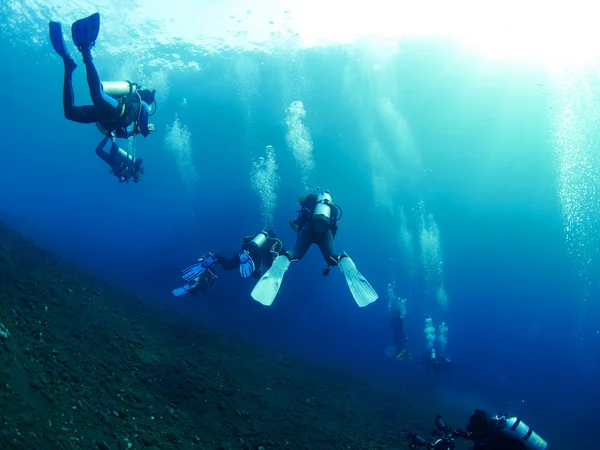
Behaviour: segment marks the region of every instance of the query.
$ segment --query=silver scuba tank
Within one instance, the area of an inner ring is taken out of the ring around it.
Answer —
[[[328,191],[325,191],[318,194],[316,204],[314,208],[311,223],[312,230],[315,232],[320,233],[326,232],[330,228],[332,198]]]
[[[118,98],[119,97],[124,97],[130,94],[137,93],[138,85],[129,81],[101,81],[104,93],[112,97]]]
[[[500,432],[515,439],[517,439],[525,443],[526,447],[531,450],[545,450],[547,447],[547,442],[517,417],[507,417],[503,416],[501,421],[504,425],[504,427],[500,429]]]
[[[256,248],[261,248],[266,242],[268,238],[268,234],[264,231],[260,231],[251,241],[253,243],[258,247]]]
[[[126,161],[132,163],[135,161],[134,157],[123,149],[119,148],[118,151],[116,158],[121,163]]]

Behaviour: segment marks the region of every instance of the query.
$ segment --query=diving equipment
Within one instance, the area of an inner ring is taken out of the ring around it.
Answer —
[[[517,417],[508,417],[502,414],[498,414],[491,419],[493,421],[500,425],[499,431],[505,435],[524,442],[528,449],[533,450],[546,450],[548,443]]]
[[[257,233],[255,237],[251,240],[252,243],[256,245],[257,248],[261,248],[266,242],[269,237],[268,233],[266,231],[262,231],[258,233]]]
[[[358,270],[352,259],[345,253],[340,258],[339,264],[340,269],[344,275],[348,286],[349,287],[354,298],[359,307],[363,307],[375,301],[378,297],[378,295],[369,283]]]
[[[201,275],[215,263],[217,262],[218,257],[210,252],[209,256],[205,258],[199,258],[198,262],[186,268],[181,271],[181,276],[185,281],[189,281]]]
[[[253,299],[266,306],[270,306],[273,302],[278,293],[285,274],[290,264],[290,260],[284,255],[279,255],[274,261],[271,267],[261,278],[255,286],[251,293]]]
[[[114,154],[111,150],[113,161],[111,164],[112,173],[119,178],[120,182],[129,181],[132,177],[135,183],[139,182],[143,178],[144,170],[142,158],[135,159],[131,154],[122,149],[117,147],[117,150]]]
[[[137,93],[140,97],[148,106],[148,117],[152,116],[157,112],[156,90],[152,90],[145,88],[138,88]]]
[[[52,45],[56,53],[64,59],[70,58],[70,56],[66,49],[61,23],[57,22],[49,21],[49,34]]]
[[[119,147],[117,152],[114,156],[115,160],[120,164],[126,163],[124,164],[128,165],[133,164],[135,163],[135,159],[132,155],[121,148]]]
[[[239,268],[240,274],[242,278],[246,278],[250,277],[255,270],[255,263],[246,250],[239,253],[240,264]]]
[[[311,223],[312,230],[318,233],[322,233],[328,230],[330,225],[332,198],[328,191],[325,191],[318,194],[316,204],[314,208]]]
[[[198,282],[196,280],[192,280],[190,281],[189,281],[182,287],[177,288],[172,291],[172,294],[177,297],[184,295],[197,286]]]
[[[138,92],[139,85],[135,83],[126,80],[124,81],[101,81],[104,93],[110,96],[115,98],[122,97]]]
[[[95,13],[90,16],[83,19],[78,20],[72,24],[72,38],[75,45],[80,51],[87,50],[91,48],[94,45],[99,33],[100,25],[100,13]]]
[[[144,170],[142,158],[138,158],[135,162],[133,166],[132,173],[132,177],[135,183],[138,183],[143,178],[144,174]]]
[[[239,268],[240,274],[242,278],[247,278],[255,272],[256,268],[255,264],[249,252],[254,249],[258,250],[266,243],[270,236],[267,231],[260,231],[249,241],[244,240],[245,242],[244,247],[246,248],[239,253],[240,264]]]
[[[142,88],[139,84],[126,80],[121,81],[102,81],[103,92],[114,98],[124,98],[132,94],[138,94],[141,100],[148,105],[148,117],[153,116],[156,112],[157,108],[156,95],[156,90],[151,90],[146,88]]]

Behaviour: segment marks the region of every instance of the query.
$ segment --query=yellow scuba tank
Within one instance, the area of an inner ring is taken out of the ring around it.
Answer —
[[[320,233],[327,231],[330,225],[332,198],[328,191],[325,191],[318,194],[316,204],[314,208],[311,223],[312,230],[315,232]]]
[[[138,89],[138,85],[135,83],[126,80],[124,81],[101,81],[104,93],[110,96],[115,98],[124,97],[131,94],[135,93]]]

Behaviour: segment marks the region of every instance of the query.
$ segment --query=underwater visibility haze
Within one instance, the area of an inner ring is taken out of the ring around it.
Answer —
[[[117,2],[4,0],[0,6],[3,102],[0,124],[3,140],[0,157],[0,219],[31,240],[100,279],[141,299],[144,309],[166,311],[259,346],[327,366],[338,372],[406,390],[414,405],[423,399],[432,418],[439,409],[454,412],[453,425],[464,426],[475,408],[518,415],[548,442],[548,448],[582,448],[596,441],[595,429],[600,372],[600,47],[597,28],[586,3],[490,2],[296,1],[171,1]],[[263,306],[250,295],[258,280],[218,268],[208,296],[171,295],[182,283],[180,271],[210,253],[238,254],[243,238],[271,228],[286,250],[294,248],[296,234],[290,225],[300,207],[297,200],[318,188],[329,191],[341,214],[335,245],[338,254],[346,251],[380,298],[359,308],[337,266],[325,277],[326,264],[315,244],[301,261],[291,264],[272,307]],[[63,109],[63,62],[50,45],[48,21],[62,22],[66,45],[79,66],[72,72],[76,105],[91,104],[82,58],[71,38],[71,23],[99,11],[101,26],[92,54],[102,81],[130,80],[156,90],[155,133],[118,142],[134,158],[143,158],[145,176],[138,182],[120,183],[94,151],[102,137],[97,126],[66,121]],[[415,424],[409,408],[392,413],[401,418],[386,438],[396,444],[362,448],[406,448],[406,433]],[[390,321],[395,310],[403,317],[407,352],[398,359]],[[423,362],[434,352],[452,363],[451,371],[430,371]],[[7,315],[16,299],[5,297],[0,319],[8,328]],[[326,448],[297,441],[295,448]],[[3,276],[0,283],[8,287],[14,280]],[[175,320],[163,332],[179,328]],[[418,422],[422,434],[430,425]]]

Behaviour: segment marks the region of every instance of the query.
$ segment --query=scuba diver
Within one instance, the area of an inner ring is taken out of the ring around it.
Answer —
[[[251,276],[256,279],[260,278],[272,265],[274,260],[280,255],[285,252],[282,242],[276,236],[272,230],[263,230],[252,236],[243,237],[242,246],[238,254],[227,257],[217,254],[209,253],[208,257],[199,259],[198,262],[188,267],[181,272],[182,278],[188,283],[212,268],[215,264],[219,264],[224,270],[230,271],[238,269],[242,278],[247,278]],[[186,293],[185,286],[184,287],[173,290],[173,295],[178,296]]]
[[[407,312],[407,299],[399,297],[395,294],[395,280],[391,283],[388,283],[386,295],[388,299],[388,311],[391,316],[390,325],[393,340],[391,345],[387,346],[385,352],[387,356],[392,357],[398,360],[403,360],[405,357],[407,352],[406,343],[405,324],[404,319]],[[408,358],[412,360],[412,355],[408,354]]]
[[[419,435],[410,432],[408,435],[409,448],[414,449],[420,447],[425,447],[431,450],[451,450],[455,448],[455,444],[454,439],[459,437],[467,439],[469,435],[469,433],[459,429],[453,429],[446,425],[441,415],[437,414],[434,421],[435,429],[430,434],[430,436],[436,438],[432,441],[429,441],[425,438]]]
[[[458,429],[453,429],[447,425],[438,413],[435,419],[435,428],[430,434],[435,440],[429,441],[425,438],[413,433],[408,434],[409,448],[413,449],[423,447],[432,450],[451,450],[455,448],[454,438],[463,438],[474,442],[472,450],[545,450],[548,443],[517,417],[512,417],[507,414],[496,414],[491,419],[485,411],[476,409],[470,418],[466,431]]]
[[[467,429],[469,439],[475,442],[473,449],[476,450],[546,450],[548,443],[528,426],[515,416],[511,416],[505,413],[499,413],[490,418],[488,414],[483,410],[475,409],[474,413],[471,415]]]
[[[431,352],[426,353],[421,360],[421,362],[425,368],[426,372],[432,371],[435,375],[439,375],[443,372],[449,372],[453,369],[454,365],[450,359],[439,355],[439,352],[432,348]]]
[[[228,258],[217,254],[217,263],[225,269],[229,271],[239,269],[242,278],[252,277],[258,279],[270,268],[277,257],[285,252],[282,242],[276,236],[273,230],[262,230],[255,235],[243,238],[240,252]]]
[[[214,273],[213,268],[209,267],[201,273],[194,277],[189,279],[184,286],[176,289],[172,291],[174,296],[181,296],[187,293],[196,296],[201,292],[206,298],[209,294],[209,289],[215,286],[218,276]],[[202,258],[198,260],[201,261],[206,258]]]
[[[363,307],[373,302],[379,297],[368,282],[357,269],[352,259],[345,253],[340,255],[335,253],[334,244],[334,239],[338,229],[337,223],[341,218],[341,208],[333,203],[329,191],[320,191],[318,187],[313,193],[299,199],[301,207],[295,220],[289,223],[297,234],[295,247],[277,257],[272,266],[261,278],[252,291],[251,296],[257,301],[266,306],[270,306],[278,293],[284,276],[291,262],[300,261],[312,244],[317,244],[327,265],[322,274],[326,276],[330,273],[330,266],[339,266],[344,276],[353,296],[359,307]]]
[[[116,176],[120,182],[129,182],[131,178],[136,184],[143,178],[144,170],[142,158],[135,158],[116,144],[116,140],[113,134],[106,136],[97,147],[95,151],[97,155],[111,167],[111,173]],[[110,138],[111,142],[110,152],[104,151],[104,147]]]
[[[65,118],[78,123],[95,123],[103,135],[126,139],[139,134],[146,137],[155,130],[154,125],[149,123],[149,119],[156,111],[155,90],[143,89],[138,84],[127,81],[115,82],[101,82],[96,68],[93,61],[91,50],[98,36],[100,24],[100,16],[98,12],[88,17],[77,21],[72,24],[72,40],[82,54],[86,69],[87,81],[93,105],[75,106],[72,75],[77,65],[72,55],[67,51],[63,36],[61,23],[49,21],[49,34],[52,45],[56,53],[62,57],[65,66],[63,93],[63,104]]]
[[[395,359],[400,360],[404,359],[407,350],[406,347],[406,338],[404,326],[404,320],[401,314],[400,310],[397,309],[392,312],[390,326],[392,331],[393,339],[394,355]]]

